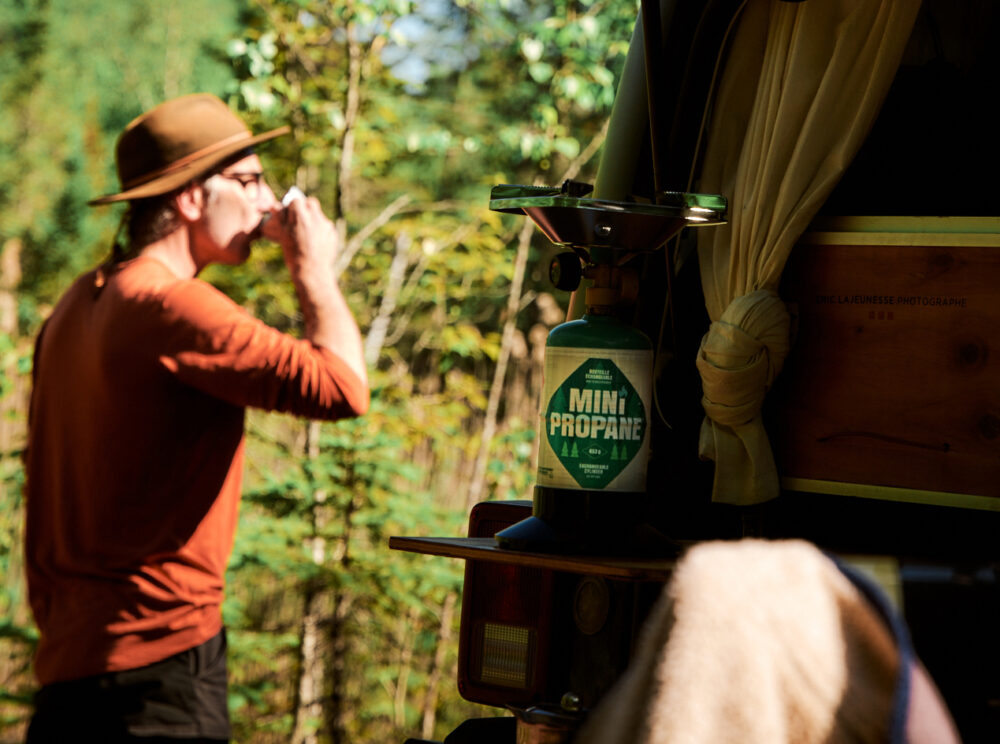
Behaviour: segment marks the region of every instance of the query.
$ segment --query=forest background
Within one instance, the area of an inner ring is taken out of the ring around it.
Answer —
[[[389,535],[463,535],[469,507],[482,499],[530,498],[543,350],[548,329],[564,320],[567,297],[554,297],[545,274],[553,247],[525,220],[488,211],[489,189],[497,183],[559,183],[568,176],[592,181],[613,96],[638,10],[638,0],[135,0],[0,0],[0,641],[0,742],[21,742],[34,688],[30,662],[36,635],[26,603],[20,540],[23,511],[22,454],[33,339],[54,302],[76,275],[106,257],[121,213],[113,208],[89,209],[86,200],[115,190],[114,141],[127,121],[165,98],[201,90],[221,95],[257,130],[290,124],[294,133],[261,150],[271,184],[279,194],[293,183],[321,200],[345,241],[336,268],[362,330],[373,387],[372,410],[361,420],[321,425],[252,411],[248,419],[248,460],[243,511],[223,608],[230,639],[230,708],[237,742],[389,742],[415,735],[440,739],[466,716],[503,713],[461,701],[455,683],[462,562],[388,551]],[[293,291],[276,246],[260,245],[245,266],[203,274],[265,322],[296,334],[301,326]]]

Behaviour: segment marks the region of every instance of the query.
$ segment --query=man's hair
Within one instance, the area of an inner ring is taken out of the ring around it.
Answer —
[[[124,247],[116,242],[115,251],[117,261],[132,257],[144,247],[169,235],[179,228],[181,223],[173,198],[177,192],[175,191],[168,194],[131,201],[124,217],[127,241]]]

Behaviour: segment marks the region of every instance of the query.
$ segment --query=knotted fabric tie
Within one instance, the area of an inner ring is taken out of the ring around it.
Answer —
[[[765,501],[778,495],[779,490],[777,470],[760,414],[766,393],[780,370],[789,350],[789,317],[785,305],[773,290],[758,290],[733,300],[703,338],[696,362],[703,381],[703,406],[707,415],[702,426],[699,447],[700,456],[716,462],[713,500],[744,505]]]

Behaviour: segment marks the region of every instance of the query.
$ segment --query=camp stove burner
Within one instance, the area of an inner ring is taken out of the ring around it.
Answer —
[[[584,198],[591,190],[590,185],[568,180],[560,188],[517,185],[497,185],[491,190],[490,209],[494,211],[527,215],[555,245],[580,249],[605,248],[630,252],[655,250],[685,227],[725,223],[727,206],[726,198],[718,195],[672,192],[661,193],[657,204]]]

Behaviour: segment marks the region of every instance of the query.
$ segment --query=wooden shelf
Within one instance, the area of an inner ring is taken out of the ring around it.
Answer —
[[[408,552],[537,568],[635,581],[667,581],[674,565],[674,560],[669,558],[644,559],[639,558],[591,556],[573,556],[515,551],[498,547],[494,537],[465,538],[424,537],[390,537],[389,548]]]

